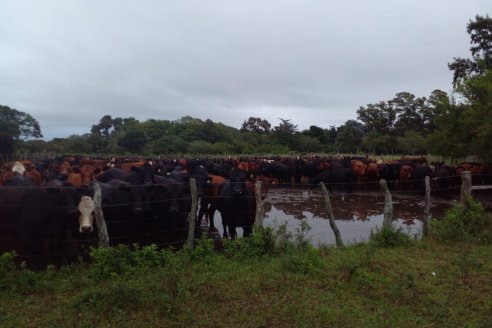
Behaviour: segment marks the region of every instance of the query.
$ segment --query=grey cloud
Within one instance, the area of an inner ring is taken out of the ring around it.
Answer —
[[[347,120],[356,118],[356,111],[360,106],[392,98],[396,92],[408,91],[420,96],[428,96],[433,89],[451,90],[451,75],[446,65],[454,57],[468,57],[469,40],[465,24],[477,14],[486,14],[490,7],[489,0],[458,1],[452,4],[446,1],[400,1],[396,2],[351,0],[345,2],[276,0],[272,1],[187,1],[173,2],[151,1],[27,1],[5,0],[0,6],[0,103],[29,113],[39,120],[46,139],[87,132],[105,114],[122,117],[132,116],[142,120],[150,118],[174,120],[186,115],[204,119],[209,118],[238,128],[248,116],[260,116],[276,126],[279,118],[290,119],[303,130],[313,124],[324,127],[343,124]]]

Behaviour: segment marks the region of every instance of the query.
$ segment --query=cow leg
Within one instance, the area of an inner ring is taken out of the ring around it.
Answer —
[[[200,207],[197,218],[196,224],[199,226],[203,225],[202,224],[202,221],[204,216],[207,218],[209,215],[208,210],[209,212],[209,204],[206,200],[202,198],[200,202]]]
[[[249,237],[252,233],[252,227],[250,226],[244,226],[243,229],[243,233],[244,237]]]
[[[231,240],[235,240],[237,237],[236,226],[232,225],[229,225],[229,234],[231,238]],[[225,227],[224,228],[225,230]]]
[[[227,239],[229,238],[228,231],[228,225],[223,222],[222,224],[223,228],[223,239]],[[229,228],[229,233],[230,231],[230,226]],[[232,239],[232,236],[231,237]]]
[[[216,206],[212,204],[210,204],[210,207],[208,213],[209,217],[209,221],[210,229],[213,230],[217,230],[214,224],[214,215],[216,210]]]

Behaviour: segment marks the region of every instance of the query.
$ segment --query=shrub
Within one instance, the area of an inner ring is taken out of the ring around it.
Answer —
[[[412,239],[400,229],[396,229],[392,226],[383,226],[381,229],[377,228],[376,232],[372,231],[369,240],[370,243],[377,247],[392,248],[392,247],[407,246],[412,243]]]
[[[432,220],[430,226],[430,235],[440,241],[455,241],[466,240],[483,237],[485,236],[487,224],[487,214],[482,204],[468,197],[465,204],[459,204],[448,210],[441,220]]]
[[[256,257],[271,254],[275,251],[275,244],[276,246],[275,237],[272,228],[256,227],[254,232],[251,236],[244,238],[240,238],[233,241],[224,241],[224,248],[226,256],[232,257],[236,256],[243,257]]]
[[[132,272],[137,268],[149,268],[165,266],[174,255],[170,250],[163,250],[159,251],[155,245],[140,247],[134,244],[133,249],[126,245],[121,244],[114,247],[102,248],[92,248],[90,254],[93,262],[89,270],[90,277],[96,279],[106,279],[116,275],[121,275],[127,273]]]

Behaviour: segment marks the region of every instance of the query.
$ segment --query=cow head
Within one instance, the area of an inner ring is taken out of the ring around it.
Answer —
[[[84,233],[93,231],[94,212],[95,206],[94,208],[94,203],[91,197],[87,196],[82,196],[80,201],[78,205],[79,219],[78,217],[79,223],[79,232]]]
[[[26,169],[22,163],[18,161],[16,161],[11,170],[14,174],[16,174],[23,175],[26,170]]]
[[[243,171],[237,170],[232,170],[229,175],[231,190],[233,196],[239,196],[243,195],[246,189],[247,173]]]

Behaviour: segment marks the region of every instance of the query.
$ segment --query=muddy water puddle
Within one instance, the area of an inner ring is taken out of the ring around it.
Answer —
[[[287,231],[296,234],[300,231],[302,221],[306,221],[310,228],[306,235],[313,245],[335,245],[335,237],[330,227],[324,201],[321,190],[312,190],[278,187],[270,190],[265,201],[265,213],[264,226],[276,228],[285,223]],[[346,194],[334,193],[330,197],[334,215],[344,243],[348,244],[366,241],[374,230],[383,226],[384,197],[382,192],[370,192]],[[425,207],[425,199],[422,195],[406,193],[402,194],[392,193],[394,226],[413,237],[420,238],[422,230]],[[437,199],[432,199],[431,216],[439,218],[457,201]],[[219,229],[222,234],[222,228],[220,224],[220,215],[217,215]],[[238,235],[242,236],[242,229],[238,228]]]

